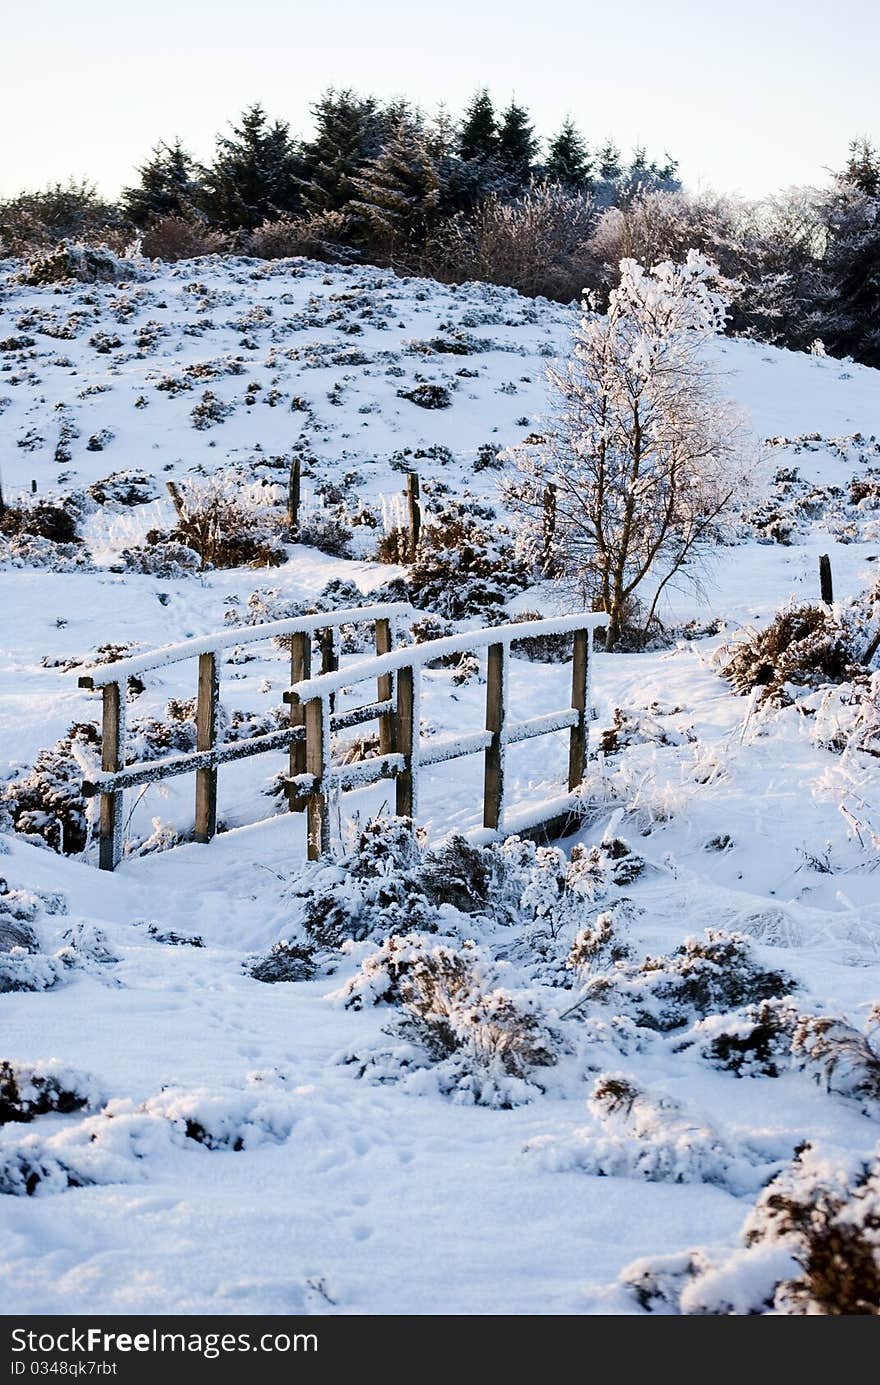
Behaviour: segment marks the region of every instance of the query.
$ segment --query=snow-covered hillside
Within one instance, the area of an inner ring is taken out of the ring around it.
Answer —
[[[93,848],[63,856],[45,823],[0,821],[0,1063],[0,1259],[0,1297],[11,1312],[297,1313],[760,1311],[799,1273],[794,1233],[771,1231],[761,1189],[777,1176],[806,1201],[841,1179],[852,1188],[876,1143],[880,1058],[863,1036],[880,989],[880,797],[875,743],[846,740],[859,710],[851,681],[775,707],[739,696],[718,672],[717,647],[741,625],[765,622],[787,599],[817,600],[817,555],[829,552],[840,604],[875,583],[880,555],[880,376],[863,367],[727,339],[714,348],[724,385],[766,446],[760,484],[738,520],[738,541],[717,550],[702,591],[677,592],[662,613],[678,629],[665,649],[597,657],[586,825],[560,852],[494,847],[478,859],[442,843],[481,818],[479,759],[436,767],[425,780],[419,816],[427,841],[417,859],[390,833],[355,850],[356,829],[387,808],[387,784],[347,797],[339,866],[305,867],[304,821],[274,791],[285,757],[260,757],[220,772],[221,833],[211,845],[156,849],[192,827],[192,780],[182,778],[131,796],[127,834],[138,847],[113,876],[96,872]],[[375,559],[378,541],[402,519],[404,472],[419,471],[430,524],[458,500],[490,536],[503,532],[497,452],[541,429],[548,362],[566,350],[574,310],[478,284],[455,289],[364,268],[212,258],[154,270],[126,283],[27,288],[9,272],[0,292],[0,463],[5,504],[67,503],[79,529],[76,545],[0,535],[0,793],[25,782],[39,756],[61,741],[44,778],[81,776],[64,737],[98,710],[75,676],[108,643],[136,651],[327,600],[367,599],[407,570]],[[344,529],[343,557],[306,544],[279,544],[274,567],[149,571],[147,534],[176,524],[165,481],[186,485],[219,475],[254,511],[283,506],[291,456],[302,457],[305,520]],[[222,665],[225,713],[257,729],[276,724],[288,675],[286,652],[264,647]],[[486,691],[478,668],[425,672],[422,736],[480,728]],[[510,800],[547,798],[564,780],[568,744],[564,733],[510,749]],[[511,676],[512,713],[526,718],[567,704],[569,667],[515,658]],[[192,663],[148,674],[130,709],[143,737],[196,688]],[[561,597],[549,585],[518,592],[508,610],[556,612]],[[740,1237],[747,1215],[760,1232],[750,1251]],[[798,1311],[796,1290],[783,1291],[775,1311]],[[302,978],[266,984],[273,966]]]

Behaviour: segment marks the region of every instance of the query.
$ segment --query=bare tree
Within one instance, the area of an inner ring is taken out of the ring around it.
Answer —
[[[573,353],[565,368],[549,371],[556,408],[547,431],[537,443],[514,452],[515,468],[505,484],[506,497],[521,517],[524,535],[558,574],[574,582],[584,603],[609,614],[605,647],[612,649],[640,604],[645,633],[656,619],[658,603],[668,584],[704,550],[750,470],[747,437],[736,412],[720,398],[706,349],[709,339],[723,328],[726,305],[714,287],[716,268],[693,249],[682,264],[662,263],[649,272],[632,259],[622,261],[620,285],[611,292],[607,315],[600,316],[587,304],[575,333]],[[547,487],[553,503],[548,523]],[[651,594],[642,600],[643,584]]]

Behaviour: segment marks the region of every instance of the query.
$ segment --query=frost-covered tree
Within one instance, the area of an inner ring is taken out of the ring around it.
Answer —
[[[573,583],[585,604],[608,613],[607,647],[613,650],[640,605],[643,631],[655,620],[659,600],[668,584],[699,556],[716,533],[718,522],[748,474],[745,438],[738,418],[720,398],[706,348],[712,336],[723,329],[727,304],[716,288],[716,268],[695,250],[680,264],[662,263],[649,272],[633,260],[625,260],[604,317],[586,303],[567,366],[549,371],[556,409],[541,443],[520,450],[516,471],[506,484],[507,497],[521,515],[526,538],[540,544],[558,572]],[[545,499],[550,484],[555,485],[555,527],[546,528]]]
[[[568,190],[589,189],[590,183],[591,161],[589,151],[586,143],[571,119],[567,118],[556,135],[549,144],[547,158],[544,165],[544,176],[550,182],[557,183]]]
[[[880,365],[880,151],[864,139],[851,145],[849,163],[837,178],[825,209],[828,243],[824,264],[826,288],[822,337],[834,353],[851,355],[862,363],[874,366]]]
[[[124,189],[122,196],[122,207],[129,219],[138,227],[145,227],[159,217],[192,217],[202,190],[203,172],[177,138],[171,145],[161,142],[155,147],[150,158],[138,169],[139,185]]]
[[[257,102],[243,113],[230,136],[219,136],[214,162],[205,172],[204,204],[212,223],[228,229],[253,229],[266,221],[299,209],[300,201],[297,179],[298,160],[287,122],[279,121],[270,123],[261,105]]]

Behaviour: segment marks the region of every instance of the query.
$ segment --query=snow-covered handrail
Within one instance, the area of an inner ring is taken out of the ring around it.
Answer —
[[[79,676],[79,687],[102,691],[103,707],[100,769],[82,784],[85,797],[100,797],[99,866],[113,871],[122,857],[123,796],[126,790],[181,774],[195,773],[195,840],[207,843],[216,833],[218,767],[225,763],[284,748],[290,751],[289,800],[292,811],[303,807],[302,792],[297,790],[307,769],[306,720],[301,705],[291,705],[288,725],[274,732],[229,744],[218,739],[220,652],[231,647],[286,636],[290,641],[290,682],[310,677],[313,635],[320,634],[322,672],[327,673],[338,668],[337,642],[332,632],[344,625],[374,625],[376,655],[383,656],[393,649],[400,623],[414,614],[408,603],[386,603],[311,614],[225,630],[197,637],[105,665],[94,666]],[[127,762],[125,719],[128,680],[132,676],[198,658],[195,751],[150,762]],[[331,696],[328,700],[327,732],[378,720],[380,747],[385,755],[392,754],[394,710],[392,678],[378,674],[376,700],[334,716]]]
[[[427,664],[450,655],[501,645],[507,648],[516,642],[544,636],[573,634],[578,631],[593,631],[608,624],[608,617],[604,612],[510,623],[426,641],[414,646],[404,646],[383,656],[372,656],[335,671],[321,674],[295,684],[288,690],[287,699],[306,702],[315,698],[323,698],[372,677],[394,674],[404,668],[423,668]]]
[[[592,640],[595,629],[608,621],[604,613],[583,614],[509,623],[407,646],[294,681],[283,697],[302,715],[306,730],[305,767],[312,779],[307,789],[308,855],[315,860],[327,852],[330,838],[330,795],[339,788],[372,782],[379,776],[395,779],[395,809],[398,816],[415,823],[420,769],[478,753],[484,756],[483,825],[489,833],[505,833],[504,779],[506,746],[567,729],[569,733],[568,820],[576,791],[582,782],[587,754]],[[420,736],[419,698],[422,669],[451,655],[469,653],[481,648],[487,651],[485,729],[422,744]],[[511,646],[522,641],[557,635],[573,635],[571,706],[516,723],[508,721],[507,702]],[[331,763],[332,700],[340,691],[375,678],[384,690],[394,684],[393,755],[384,754],[362,761],[355,774],[343,775]],[[546,824],[550,819],[537,810],[537,819]]]
[[[88,689],[99,689],[113,683],[123,682],[131,676],[163,667],[208,653],[218,652],[231,647],[299,633],[313,633],[319,630],[337,628],[345,624],[366,623],[381,619],[406,619],[415,613],[408,603],[386,603],[370,607],[355,607],[295,617],[253,625],[232,627],[209,635],[194,637],[122,660],[91,667],[79,676],[79,686]]]

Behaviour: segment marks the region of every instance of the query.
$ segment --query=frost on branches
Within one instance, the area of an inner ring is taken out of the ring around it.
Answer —
[[[716,288],[717,269],[693,249],[682,264],[665,262],[648,271],[633,259],[622,260],[620,284],[610,295],[607,315],[599,315],[587,299],[567,367],[548,372],[557,408],[541,440],[516,452],[516,470],[505,486],[508,501],[521,516],[525,544],[541,554],[545,568],[570,581],[586,604],[609,614],[605,648],[613,648],[625,633],[645,633],[657,619],[658,605],[667,585],[719,534],[721,518],[744,486],[749,468],[746,436],[736,413],[720,399],[706,352],[708,342],[723,329],[727,304]],[[547,500],[547,486],[555,487],[554,499]]]

